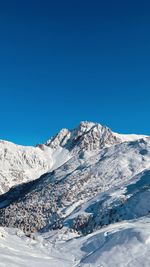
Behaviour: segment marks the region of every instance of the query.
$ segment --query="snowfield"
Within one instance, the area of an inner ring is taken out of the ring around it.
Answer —
[[[73,130],[63,129],[55,136],[49,139],[45,144],[41,144],[36,147],[23,147],[4,141],[0,141],[0,189],[1,193],[0,198],[0,266],[45,266],[56,267],[60,266],[71,267],[75,266],[117,267],[150,266],[150,214],[150,137],[141,135],[122,135],[113,132],[108,128],[96,123],[86,122],[81,122],[79,126]]]
[[[150,266],[150,222],[150,218],[146,217],[138,220],[128,221],[117,223],[103,228],[89,235],[78,238],[73,238],[68,241],[61,240],[61,234],[57,233],[57,240],[47,235],[45,238],[36,235],[34,239],[24,236],[24,234],[17,230],[0,228],[0,266],[20,267],[21,266],[27,267],[28,266],[34,267],[36,266],[40,267],[44,266],[49,267],[56,267],[60,266],[67,267],[93,267],[91,266],[98,267],[141,267]]]

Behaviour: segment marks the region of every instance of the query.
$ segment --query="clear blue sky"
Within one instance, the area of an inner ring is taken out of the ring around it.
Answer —
[[[129,133],[137,133],[150,134],[150,12],[150,1],[117,0],[90,0],[68,0],[54,0],[6,0],[0,2],[0,123],[0,138],[10,140],[20,144],[34,144],[44,141],[63,127],[70,128],[74,127],[82,120],[97,121],[110,127],[115,131]]]

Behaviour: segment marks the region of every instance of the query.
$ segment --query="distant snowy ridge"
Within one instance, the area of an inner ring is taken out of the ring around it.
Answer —
[[[124,134],[112,133],[123,142],[135,141],[139,139],[142,139],[147,137],[149,136],[143,135],[129,134]]]

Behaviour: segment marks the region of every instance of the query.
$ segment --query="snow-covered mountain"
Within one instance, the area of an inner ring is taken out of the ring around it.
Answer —
[[[42,263],[47,265],[47,257],[51,266],[59,266],[61,261],[62,266],[102,266],[106,267],[115,266],[141,266],[140,264],[149,251],[149,234],[145,235],[144,232],[148,233],[149,226],[150,202],[150,137],[139,135],[122,135],[113,132],[108,128],[96,123],[86,122],[81,122],[79,126],[72,130],[63,129],[55,136],[49,139],[45,144],[41,144],[36,147],[25,147],[1,141],[0,175],[4,178],[0,179],[1,187],[6,193],[0,196],[0,227],[11,227],[21,229],[24,233],[32,238],[27,240],[31,245],[33,238],[36,245],[36,251],[42,247],[41,257],[46,254]],[[144,253],[139,255],[139,264],[135,265],[136,256],[145,245]],[[113,255],[121,245],[121,249],[118,253],[119,264]],[[149,261],[145,261],[145,266],[149,266]],[[124,260],[120,259],[125,252]],[[129,254],[128,247],[132,247]],[[112,257],[108,262],[107,257]],[[19,175],[15,178],[15,172]]]
[[[123,136],[112,132],[109,128],[101,126],[100,124],[88,122],[81,122],[77,128],[73,130],[62,129],[57,135],[53,137],[44,144],[37,145],[37,147],[29,147],[17,145],[6,141],[0,140],[0,192],[3,193],[9,190],[12,186],[39,178],[43,174],[49,171],[56,169],[71,158],[76,155],[82,152],[83,153],[94,151],[98,151],[103,148],[128,140],[137,139],[141,138],[141,136],[136,136],[128,135]]]
[[[12,226],[20,228],[26,232],[33,232],[44,228],[49,229],[56,229],[66,225],[80,232],[87,233],[98,227],[120,219],[118,214],[115,210],[116,217],[111,215],[112,205],[116,207],[128,202],[131,198],[132,194],[126,192],[128,186],[144,176],[149,177],[150,159],[150,138],[146,138],[131,142],[126,142],[102,149],[92,156],[80,154],[72,158],[57,169],[40,177],[39,179],[12,189],[5,195],[0,198],[1,202],[1,208],[4,202],[5,208],[0,210],[0,224],[4,226]],[[143,195],[143,186],[148,191],[148,184],[141,183],[140,191]],[[135,211],[135,206],[130,207]],[[112,220],[110,220],[109,216],[112,216]],[[147,214],[148,210],[144,212]]]

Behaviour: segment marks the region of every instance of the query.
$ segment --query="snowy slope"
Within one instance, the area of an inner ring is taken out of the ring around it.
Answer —
[[[54,150],[45,145],[34,147],[28,147],[17,145],[13,143],[1,140],[0,143],[0,192],[2,193],[8,191],[12,186],[38,178],[43,174],[54,168],[56,168],[61,165],[70,158],[68,151],[64,148],[60,147]]]
[[[9,188],[16,184],[18,184],[35,178],[39,176],[48,170],[51,163],[51,160],[47,161],[43,152],[40,148],[28,147],[19,146],[14,144],[10,142],[0,140],[0,191],[3,192],[7,191]]]
[[[77,263],[71,266],[76,266],[81,267],[85,266],[100,267],[98,266],[107,267],[133,267],[150,266],[150,230],[150,218],[145,217],[139,220],[117,223],[104,228],[89,235],[68,241],[63,244],[58,244],[56,249],[61,250],[61,255],[65,254],[64,255],[64,259],[68,255],[73,256]]]
[[[41,236],[35,235],[35,238],[27,238],[18,230],[0,228],[0,266],[3,267],[9,266],[10,267],[18,267],[22,266],[27,267],[29,266],[34,267],[60,267],[58,266],[67,267],[100,267],[98,266],[107,267],[146,267],[150,266],[150,222],[150,218],[144,216],[142,219],[122,222],[110,225],[99,230],[89,235],[78,238],[73,238],[67,241],[63,240],[60,233],[58,234],[57,240],[54,241],[54,235],[45,234],[45,238]]]
[[[60,254],[59,257],[52,256],[49,252],[48,254],[46,246],[44,246],[40,240],[41,239],[34,240],[36,239],[31,239],[27,237],[23,234],[23,232],[10,228],[9,229],[5,228],[0,228],[0,267],[36,267],[57,267],[61,265],[63,267],[68,267],[72,266],[72,262],[68,260],[63,259],[61,255]]]

